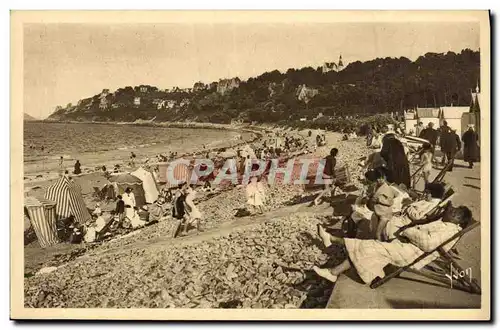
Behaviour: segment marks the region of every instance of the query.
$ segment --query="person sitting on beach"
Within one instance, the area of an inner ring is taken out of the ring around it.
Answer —
[[[424,195],[424,199],[413,202],[404,209],[400,216],[394,216],[387,224],[384,230],[385,232],[385,237],[389,240],[393,239],[396,232],[405,226],[412,224],[425,224],[428,220],[427,215],[428,217],[429,212],[436,208],[439,204],[444,196],[445,192],[445,188],[443,183],[429,183],[425,185]]]
[[[449,205],[436,219],[441,219],[423,225],[409,226],[397,234],[397,238],[388,243],[370,239],[343,238],[332,236],[318,224],[318,235],[326,248],[336,243],[345,248],[349,257],[339,265],[333,268],[326,268],[312,267],[315,273],[333,283],[337,281],[339,275],[354,267],[364,283],[370,284],[377,278],[385,277],[384,268],[390,264],[400,267],[407,266],[415,260],[425,252],[430,252],[468,226],[472,221],[472,213],[470,209],[464,206],[456,207]],[[413,268],[418,270],[436,259],[440,255],[435,253],[415,264]],[[450,250],[459,238],[443,246],[444,251]]]
[[[102,213],[102,209],[101,211],[100,205],[101,204],[97,203],[95,208],[92,214],[99,215],[103,214]]]
[[[79,161],[80,160],[76,160],[76,162],[74,166],[74,171],[72,172],[76,175],[81,174],[81,165]]]
[[[95,214],[93,215],[93,219],[95,223],[95,228],[98,234],[99,233],[100,233],[105,226],[106,224],[106,222],[102,215],[102,213],[98,213],[100,214]]]
[[[392,218],[394,201],[396,197],[396,193],[386,180],[386,176],[387,170],[382,167],[366,172],[365,177],[371,184],[368,189],[365,197],[363,198],[366,203],[367,208],[374,214],[369,218],[370,222],[370,227],[371,237],[378,240],[384,240],[384,230],[387,224]]]
[[[209,180],[206,180],[202,188],[202,191],[207,192],[213,192],[213,189]]]

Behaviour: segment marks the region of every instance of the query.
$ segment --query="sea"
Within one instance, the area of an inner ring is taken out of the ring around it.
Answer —
[[[24,154],[25,160],[34,157],[58,157],[62,155],[72,155],[112,150],[126,150],[161,145],[199,144],[201,146],[217,141],[232,139],[239,133],[233,131],[217,129],[201,128],[181,128],[135,125],[83,123],[68,123],[32,122],[26,121],[24,125]]]

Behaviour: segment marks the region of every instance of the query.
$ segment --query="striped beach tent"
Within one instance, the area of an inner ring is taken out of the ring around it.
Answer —
[[[40,246],[43,248],[51,246],[58,243],[56,223],[56,202],[54,201],[43,198],[25,197],[24,209],[25,213],[29,218],[39,242]]]
[[[175,167],[171,168],[169,163],[158,163],[159,173],[159,182],[165,183],[167,188],[175,187],[181,182],[186,182],[191,180],[192,167],[185,164],[177,164]],[[173,176],[177,182],[172,182],[169,180],[168,171],[173,171]]]
[[[45,194],[45,199],[53,200],[57,203],[56,210],[57,219],[59,220],[74,216],[76,222],[80,223],[84,223],[90,220],[91,217],[83,199],[80,186],[68,178],[67,176],[63,176],[55,183],[48,188]]]

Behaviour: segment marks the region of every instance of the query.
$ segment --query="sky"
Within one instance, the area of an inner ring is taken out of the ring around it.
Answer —
[[[341,53],[345,66],[350,62],[370,60],[379,57],[406,57],[413,60],[428,52],[458,52],[466,48],[479,50],[479,23],[452,23],[413,22],[409,23],[338,23],[292,24],[288,23],[272,24],[267,23],[255,24],[108,24],[24,24],[24,112],[38,118],[44,118],[51,114],[58,105],[62,106],[99,93],[106,88],[113,91],[121,87],[148,84],[163,89],[178,86],[182,88],[191,87],[198,81],[207,83],[224,78],[238,77],[243,80],[277,69],[283,72],[289,68],[318,67],[326,61],[337,61]]]

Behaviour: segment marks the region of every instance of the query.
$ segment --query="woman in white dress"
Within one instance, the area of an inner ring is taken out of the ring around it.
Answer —
[[[250,178],[250,183],[246,186],[247,203],[252,209],[257,209],[261,215],[263,212],[263,207],[265,200],[265,188],[262,182],[258,179],[257,175]]]
[[[125,218],[127,218],[130,222],[132,228],[138,228],[144,226],[146,222],[140,219],[140,217],[136,209],[136,202],[134,193],[132,192],[132,188],[128,187],[129,188],[126,188],[125,192],[122,197],[123,202],[124,200],[125,208]]]
[[[186,194],[185,203],[185,212],[186,210],[185,219],[185,223],[184,228],[182,233],[187,235],[187,231],[190,224],[196,223],[196,230],[201,233],[200,222],[202,218],[202,214],[197,207],[194,202],[196,195],[196,191],[190,186],[185,187],[185,196]]]
[[[125,217],[126,217],[130,220],[132,220],[134,216],[135,212],[136,202],[134,193],[132,192],[132,188],[128,187],[127,187],[124,194],[122,195],[122,199],[124,203],[125,207]]]

